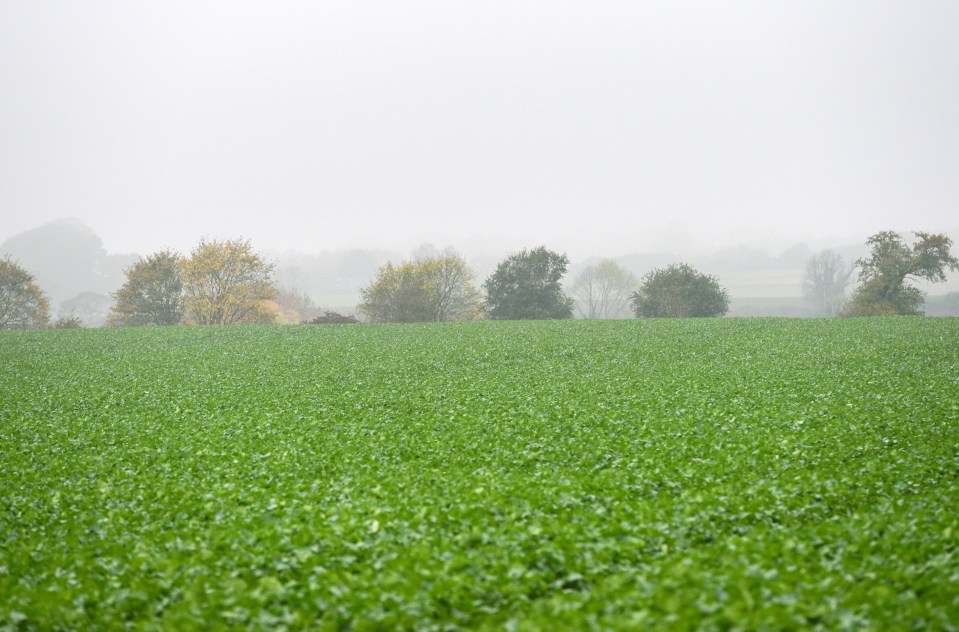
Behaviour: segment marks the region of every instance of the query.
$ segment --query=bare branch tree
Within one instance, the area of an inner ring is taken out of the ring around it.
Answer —
[[[589,319],[630,318],[629,298],[638,286],[638,280],[633,274],[623,269],[613,260],[607,259],[594,266],[589,266],[578,275],[570,288],[570,293],[576,301],[576,307],[581,317]]]
[[[845,262],[841,255],[831,250],[825,250],[815,255],[808,260],[802,283],[803,294],[814,315],[832,317],[838,314],[844,302],[848,284],[854,268],[853,264]]]

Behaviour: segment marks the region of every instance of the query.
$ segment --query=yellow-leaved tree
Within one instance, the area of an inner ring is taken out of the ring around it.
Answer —
[[[361,290],[362,300],[358,310],[373,322],[435,322],[478,319],[484,316],[481,298],[473,283],[473,276],[462,257],[452,250],[440,255],[403,262],[397,266],[387,262],[379,271],[377,277],[368,287]]]
[[[277,293],[272,280],[273,265],[254,252],[249,240],[238,239],[225,241],[201,241],[182,265],[184,320],[189,323],[210,324],[272,323],[277,315],[270,305]]]
[[[0,329],[10,328],[17,329],[43,327],[49,322],[49,301],[35,282],[34,276],[7,257],[0,260]]]

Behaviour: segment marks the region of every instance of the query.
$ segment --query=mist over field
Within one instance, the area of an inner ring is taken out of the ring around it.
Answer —
[[[247,238],[279,260],[355,250],[405,255],[423,243],[454,247],[468,256],[480,275],[505,253],[544,243],[580,264],[592,257],[671,257],[692,260],[725,275],[735,296],[787,296],[795,283],[775,270],[799,248],[852,248],[880,230],[925,230],[959,236],[959,5],[944,2],[667,3],[486,2],[468,5],[433,2],[270,3],[4,3],[0,15],[0,242],[59,218],[76,218],[96,232],[109,256],[173,248],[185,253],[201,238]],[[728,271],[751,267],[762,271],[757,278],[737,278]]]
[[[563,282],[568,289],[582,271],[604,259],[611,259],[638,278],[652,270],[682,260],[718,277],[731,296],[730,316],[813,316],[803,299],[802,282],[807,261],[817,253],[805,242],[780,250],[748,245],[731,246],[710,251],[686,249],[600,254],[572,260]],[[108,252],[102,239],[92,228],[75,219],[58,219],[0,242],[0,256],[9,255],[32,273],[49,297],[56,313],[80,317],[85,326],[103,325],[113,302],[112,294],[124,283],[124,271],[147,253]],[[304,294],[322,307],[353,314],[360,300],[360,289],[369,285],[383,263],[401,261],[419,253],[440,251],[449,244],[422,243],[407,251],[362,247],[340,250],[266,252],[266,256],[275,266],[273,277],[277,287]],[[931,315],[959,315],[959,275],[951,273],[943,283],[918,283],[927,294],[926,312]],[[474,250],[460,251],[478,281],[483,282],[509,252],[502,243],[473,244]],[[838,244],[830,249],[850,263],[867,254],[867,247],[861,243]]]

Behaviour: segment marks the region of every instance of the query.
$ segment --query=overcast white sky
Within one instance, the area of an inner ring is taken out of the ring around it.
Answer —
[[[168,245],[186,251],[201,237],[250,237],[259,249],[315,251],[354,246],[404,248],[421,241],[469,247],[501,241],[505,246],[546,244],[579,256],[681,247],[861,240],[883,228],[951,231],[959,228],[959,1],[564,2],[550,1],[414,2],[51,2],[10,0],[0,4],[0,240],[54,218],[74,216],[92,226],[112,252],[149,252]]]

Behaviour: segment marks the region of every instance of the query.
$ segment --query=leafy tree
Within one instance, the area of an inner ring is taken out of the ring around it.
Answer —
[[[576,278],[570,289],[570,293],[576,301],[577,310],[583,318],[592,319],[619,318],[629,316],[629,297],[638,285],[638,280],[632,273],[623,269],[614,260],[606,259],[596,265],[585,268]]]
[[[487,306],[490,317],[499,320],[563,319],[572,318],[573,300],[565,294],[560,282],[566,271],[569,261],[565,254],[561,255],[542,246],[532,250],[524,250],[508,257],[497,265],[496,269],[484,284],[487,294]]]
[[[463,258],[450,249],[441,256],[420,260],[419,264],[426,279],[432,300],[434,320],[438,322],[478,319],[484,315],[481,296],[475,286],[473,274]]]
[[[843,260],[842,256],[832,250],[825,250],[811,257],[807,262],[802,284],[803,293],[805,300],[815,315],[832,317],[838,314],[844,300],[847,286],[854,267]]]
[[[431,320],[432,311],[430,308],[425,283],[418,277],[416,263],[408,261],[398,265],[388,262],[381,267],[376,278],[368,287],[361,289],[361,303],[357,310],[372,322],[426,322]]]
[[[890,315],[921,315],[925,294],[911,283],[921,279],[931,282],[943,282],[946,278],[946,270],[959,271],[959,260],[950,254],[952,240],[943,234],[916,232],[917,241],[910,246],[904,243],[900,234],[892,231],[883,231],[870,237],[866,242],[871,248],[870,256],[858,260],[860,284],[843,310],[843,314],[849,316]]]
[[[636,317],[645,318],[680,317],[715,317],[724,315],[728,311],[729,299],[727,291],[720,286],[717,278],[701,273],[684,263],[670,265],[662,269],[655,269],[644,276],[639,290],[632,295],[631,299]]]
[[[0,260],[0,328],[17,329],[43,327],[49,322],[49,300],[36,284],[32,275],[7,257]]]
[[[451,250],[441,255],[422,255],[416,259],[395,265],[390,262],[381,267],[375,280],[368,287],[361,290],[362,300],[359,311],[373,322],[435,322],[473,319],[482,316],[482,305],[479,294],[473,283],[473,276],[462,257]]]
[[[112,295],[115,302],[108,319],[108,323],[113,326],[175,325],[180,322],[183,315],[183,280],[181,272],[182,259],[179,254],[169,250],[165,250],[150,255],[125,270],[126,282]]]
[[[277,312],[267,303],[277,296],[272,281],[273,266],[253,251],[250,241],[241,239],[229,241],[201,241],[181,267],[183,279],[183,308],[186,322],[201,324],[228,324],[273,322]]]

